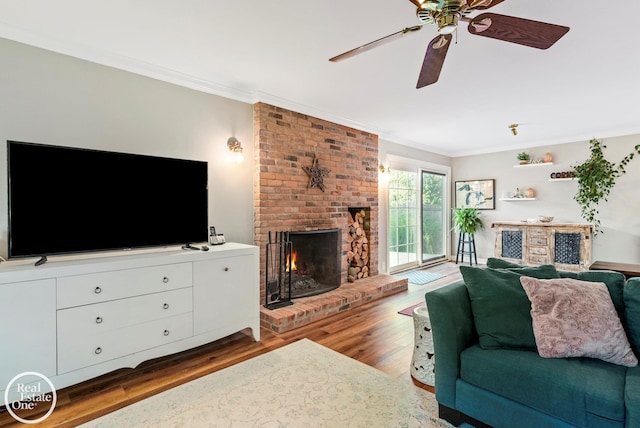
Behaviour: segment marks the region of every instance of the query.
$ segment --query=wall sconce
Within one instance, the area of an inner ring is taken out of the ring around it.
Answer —
[[[383,164],[379,164],[378,168],[379,174],[378,178],[381,185],[386,185],[386,184],[390,179],[391,171],[389,167],[385,167]]]
[[[518,124],[510,124],[509,127],[514,136],[517,136],[518,132],[517,130]]]
[[[227,142],[228,149],[232,152],[234,156],[237,163],[241,163],[243,160],[243,149],[240,142],[234,137],[230,137]]]

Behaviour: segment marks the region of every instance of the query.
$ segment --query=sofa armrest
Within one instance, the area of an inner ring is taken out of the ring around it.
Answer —
[[[455,408],[456,388],[456,383],[460,373],[460,353],[477,341],[477,337],[474,326],[469,295],[463,281],[459,281],[426,293],[425,296],[432,328],[435,358],[435,388],[436,398],[439,403],[448,407]]]

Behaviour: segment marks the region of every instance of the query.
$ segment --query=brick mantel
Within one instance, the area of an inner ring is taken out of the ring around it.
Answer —
[[[265,251],[269,231],[293,231],[344,228],[347,223],[349,207],[370,207],[371,222],[369,242],[370,248],[370,275],[378,274],[378,136],[372,134],[263,103],[256,103],[254,107],[254,134],[256,175],[254,183],[255,242],[260,247],[261,259],[261,301],[264,302],[265,287],[264,282]],[[304,171],[303,166],[312,166],[316,154],[320,166],[331,171],[323,178],[324,192],[318,187],[309,188],[309,175]],[[347,282],[347,237],[343,232],[341,276],[342,283]]]

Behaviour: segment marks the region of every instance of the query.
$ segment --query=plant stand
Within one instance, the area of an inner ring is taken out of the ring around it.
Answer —
[[[473,265],[474,260],[476,265],[478,264],[477,259],[477,255],[474,237],[474,234],[463,232],[459,232],[459,238],[457,248],[456,260],[456,264],[458,264],[459,257],[461,263],[464,263],[464,255],[467,254],[469,255],[469,262],[470,266]],[[467,246],[467,250],[465,250],[465,245]]]

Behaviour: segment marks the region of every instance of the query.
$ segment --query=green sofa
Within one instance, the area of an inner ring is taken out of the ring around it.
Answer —
[[[432,327],[436,359],[435,376],[435,392],[439,407],[440,417],[457,426],[464,422],[477,426],[538,428],[543,427],[640,427],[640,367],[628,367],[593,358],[582,357],[568,358],[542,358],[537,351],[527,346],[528,338],[519,344],[520,337],[509,338],[515,341],[516,346],[482,346],[476,324],[469,289],[463,280],[429,292],[425,296]],[[605,283],[634,354],[640,357],[640,278],[626,280],[621,273],[605,271],[589,271],[580,273],[556,272],[558,277]],[[515,303],[504,307],[497,315],[497,321],[511,328],[516,326],[523,310]],[[522,267],[494,259],[489,259],[487,271],[497,272],[501,275],[511,275],[503,272],[517,271]],[[526,270],[519,275],[530,276]],[[490,299],[488,306],[498,299]],[[529,331],[520,335],[527,336]]]

